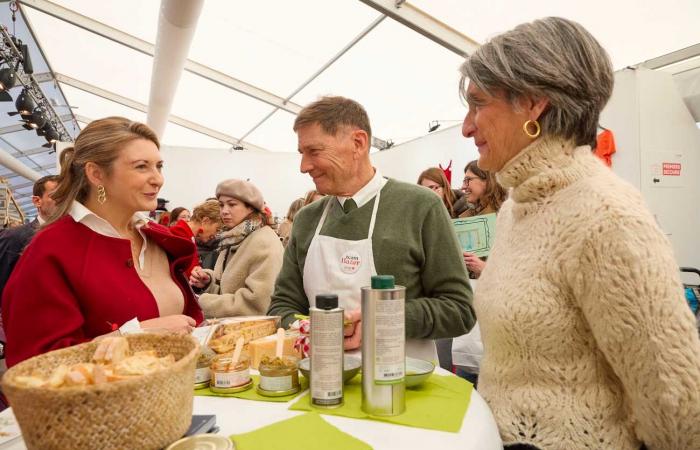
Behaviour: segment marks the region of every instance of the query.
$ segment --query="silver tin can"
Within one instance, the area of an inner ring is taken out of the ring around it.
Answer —
[[[405,412],[405,286],[394,286],[393,276],[372,276],[372,287],[363,287],[361,291],[362,323],[362,410],[369,414],[381,416],[393,416]]]
[[[316,295],[316,306],[309,308],[310,318],[310,338],[311,342],[310,369],[311,374],[310,381],[311,405],[317,408],[337,408],[343,404],[343,368],[344,364],[343,333],[343,323],[344,313],[343,309],[338,307],[338,296],[333,294]]]

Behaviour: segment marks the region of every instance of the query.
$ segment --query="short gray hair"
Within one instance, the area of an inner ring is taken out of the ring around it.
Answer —
[[[478,88],[493,95],[503,92],[510,101],[516,104],[517,99],[525,96],[549,99],[549,105],[539,118],[543,134],[572,140],[578,145],[595,145],[599,115],[611,95],[614,81],[611,61],[608,54],[591,34],[578,23],[560,17],[549,17],[518,26],[493,38],[468,57],[461,67],[460,94],[465,97],[467,79],[471,80]]]

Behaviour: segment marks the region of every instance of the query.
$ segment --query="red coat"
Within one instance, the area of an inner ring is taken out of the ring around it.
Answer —
[[[181,219],[169,228],[170,231],[177,236],[179,236],[187,239],[194,243],[195,236],[190,227],[186,221]],[[200,265],[199,256],[195,245],[195,251],[190,264],[188,268],[185,273],[188,279],[194,267]]]
[[[4,291],[2,299],[2,317],[7,338],[6,353],[7,366],[11,366],[38,354],[84,342],[112,331],[112,324],[119,326],[135,317],[140,321],[160,317],[156,299],[140,278],[134,266],[129,240],[100,235],[67,215],[37,234],[20,259]],[[150,222],[141,229],[151,244],[159,245],[168,255],[171,275],[183,292],[185,301],[183,314],[189,315],[199,323],[204,319],[184,272],[189,267],[194,249],[191,241],[172,235],[166,227]]]

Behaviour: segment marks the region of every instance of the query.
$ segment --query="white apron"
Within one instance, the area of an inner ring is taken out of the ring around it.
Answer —
[[[307,252],[303,274],[303,285],[310,306],[315,306],[316,295],[329,293],[338,294],[339,306],[347,311],[361,308],[361,287],[370,285],[372,276],[376,274],[372,248],[372,239],[380,197],[380,188],[376,195],[367,238],[355,241],[336,238],[319,234],[324,223],[334,198],[327,202]],[[436,362],[438,358],[434,340],[406,339],[406,352],[407,356]]]

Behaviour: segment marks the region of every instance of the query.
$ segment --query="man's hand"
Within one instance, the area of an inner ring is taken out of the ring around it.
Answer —
[[[355,310],[347,311],[344,314],[344,322],[348,324],[344,326],[344,350],[353,350],[359,348],[361,345],[361,322],[362,316],[360,308]]]

